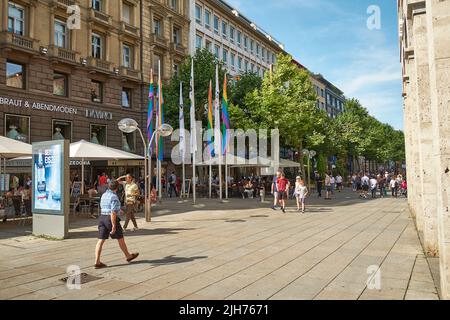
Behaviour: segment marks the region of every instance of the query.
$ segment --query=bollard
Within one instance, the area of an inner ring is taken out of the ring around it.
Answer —
[[[261,202],[265,202],[265,190],[263,187],[260,191],[260,194]]]

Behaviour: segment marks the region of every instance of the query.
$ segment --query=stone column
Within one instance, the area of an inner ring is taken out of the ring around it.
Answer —
[[[2,2],[2,18],[1,16],[2,22],[1,31],[7,31],[8,27],[8,0],[1,0]]]
[[[38,5],[34,2],[33,1],[29,7],[29,13],[28,30],[26,34],[27,35],[31,38],[34,38],[35,21],[35,17],[37,10],[36,6]]]
[[[433,126],[434,156],[435,160],[432,164],[436,173],[437,193],[437,210],[440,264],[440,273],[442,296],[445,299],[450,299],[450,217],[449,207],[450,189],[450,118],[449,109],[450,93],[449,89],[450,85],[450,40],[449,36],[450,20],[450,0],[426,0],[427,16],[427,23],[429,39],[429,58],[431,102],[431,113]]]
[[[416,94],[416,113],[418,121],[416,131],[419,135],[418,148],[419,146],[419,172],[420,178],[416,181],[420,184],[417,190],[421,195],[421,207],[417,210],[422,210],[421,217],[423,216],[421,228],[423,235],[424,248],[428,256],[438,256],[437,224],[436,203],[436,185],[435,168],[431,164],[433,160],[433,136],[431,119],[429,77],[428,51],[427,28],[425,2],[423,2],[423,6],[413,10],[413,26],[414,40],[415,62],[415,71],[416,77],[412,80],[416,82],[417,91]]]

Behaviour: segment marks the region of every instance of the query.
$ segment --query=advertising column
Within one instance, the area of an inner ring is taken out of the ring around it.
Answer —
[[[68,234],[69,192],[68,188],[69,174],[69,144],[67,140],[33,143],[32,148],[33,157],[32,164],[32,177],[33,181],[32,200],[33,224],[33,234],[37,236],[46,236],[61,239],[66,238]]]

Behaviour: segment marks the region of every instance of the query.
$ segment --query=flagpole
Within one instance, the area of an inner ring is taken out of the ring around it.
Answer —
[[[158,60],[158,102],[159,118],[159,122],[161,122],[161,116],[162,118],[161,109],[161,103],[162,99],[161,94],[162,93],[161,88],[161,62],[162,61]],[[158,179],[159,185],[158,196],[160,203],[162,199],[161,171],[161,161],[159,158],[159,153],[160,151],[158,147],[158,156],[157,154],[158,159],[157,163],[158,169]],[[159,146],[160,139],[160,135],[158,134],[156,144],[157,142]],[[159,129],[160,125],[160,123],[157,124],[157,129]]]
[[[184,123],[184,106],[183,99],[182,82],[180,82],[180,116],[179,114],[180,122],[180,148],[181,146],[180,152],[182,159],[182,189],[180,193],[180,198],[183,199],[185,198],[185,145],[185,133],[184,128],[185,130]],[[181,142],[181,138],[182,136],[182,140]]]
[[[215,141],[218,140],[216,144],[216,148],[219,155],[219,198],[222,202],[223,198],[222,175],[222,169],[221,171],[222,161],[222,143],[221,145],[222,139],[220,133],[220,114],[219,110],[220,98],[219,75],[218,74],[218,64],[216,64],[216,84],[215,109],[216,124],[215,137]]]
[[[196,157],[197,145],[196,134],[195,111],[195,102],[194,79],[194,60],[192,57],[191,64],[191,90],[190,94],[191,102],[191,109],[190,111],[191,115],[190,119],[191,123],[191,150],[193,162],[192,160],[193,177],[192,175],[193,203],[195,206],[196,202],[196,185],[197,181],[196,176]]]

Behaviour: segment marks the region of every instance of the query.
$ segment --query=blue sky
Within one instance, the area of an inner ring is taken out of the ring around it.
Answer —
[[[286,49],[293,57],[315,73],[321,73],[330,81],[343,90],[348,98],[357,98],[377,119],[390,124],[397,129],[403,129],[401,65],[399,59],[396,0],[234,0],[226,0],[228,3],[284,44]],[[381,10],[381,30],[369,30],[367,23],[369,16],[367,10],[370,5],[377,5]]]

